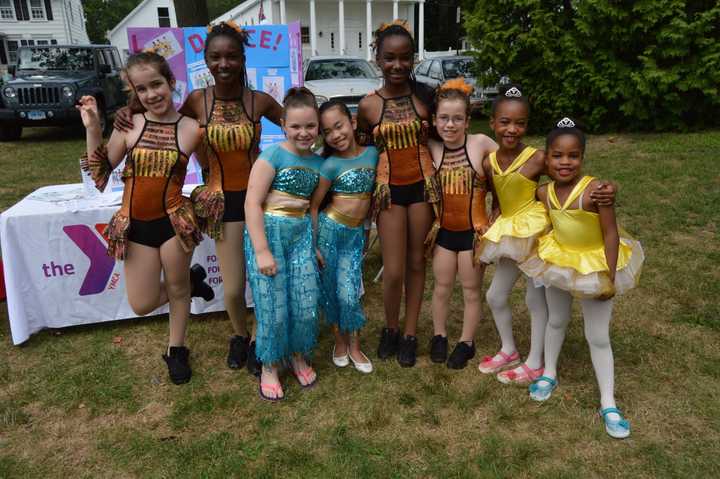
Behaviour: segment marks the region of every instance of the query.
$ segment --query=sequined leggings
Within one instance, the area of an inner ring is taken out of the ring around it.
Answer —
[[[277,265],[277,275],[267,276],[260,273],[257,267],[255,254],[249,235],[246,229],[244,243],[248,277],[255,305],[255,314],[257,322],[256,347],[256,355],[263,364],[275,364],[284,359],[289,359],[293,353],[309,354],[315,346],[317,338],[319,287],[319,277],[316,259],[312,244],[312,226],[310,217],[295,218],[264,214],[266,236],[270,250]]]
[[[321,213],[318,222],[318,245],[326,264],[320,274],[322,290],[321,305],[327,322],[338,326],[342,333],[351,333],[360,330],[364,325],[366,320],[360,300],[362,280],[362,256],[365,237],[365,232],[363,226],[351,227],[338,223],[328,217],[325,213]]]

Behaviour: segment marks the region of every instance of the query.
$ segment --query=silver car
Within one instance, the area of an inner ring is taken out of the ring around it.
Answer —
[[[469,56],[446,55],[426,59],[415,67],[414,72],[417,81],[428,85],[434,89],[446,81],[452,79],[459,77],[464,77],[465,81],[473,86],[474,90],[471,96],[471,105],[473,112],[482,110],[484,104],[493,100],[498,95],[498,90],[497,86],[484,87],[478,85],[472,69],[472,65],[474,58]],[[509,82],[509,80],[505,76],[501,80],[501,84]]]
[[[359,101],[368,93],[382,87],[382,81],[373,67],[364,59],[358,57],[340,56],[319,56],[309,58],[304,64],[304,85],[314,93],[319,105],[330,99],[337,99],[345,103],[353,113],[356,113]]]

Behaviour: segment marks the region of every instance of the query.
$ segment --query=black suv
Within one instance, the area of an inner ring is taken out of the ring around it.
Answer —
[[[122,64],[118,51],[115,47],[100,45],[85,46],[71,45],[21,47],[17,53],[17,65],[10,68],[15,78],[4,84],[0,92],[0,142],[20,139],[23,127],[80,125],[80,116],[75,106],[79,98],[84,95],[92,95],[97,99],[103,130],[108,130],[108,114],[127,104],[120,75]]]

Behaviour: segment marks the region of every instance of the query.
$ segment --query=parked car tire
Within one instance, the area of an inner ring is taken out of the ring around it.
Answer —
[[[5,142],[12,141],[16,141],[20,139],[22,134],[22,126],[12,125],[3,125],[0,129],[0,141]]]

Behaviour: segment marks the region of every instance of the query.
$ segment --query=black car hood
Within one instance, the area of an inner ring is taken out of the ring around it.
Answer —
[[[96,77],[98,75],[93,71],[50,71],[28,70],[21,70],[16,73],[16,77],[8,83],[11,85],[16,85],[20,86],[28,84],[39,83],[61,83],[65,84],[70,83],[82,82]]]

